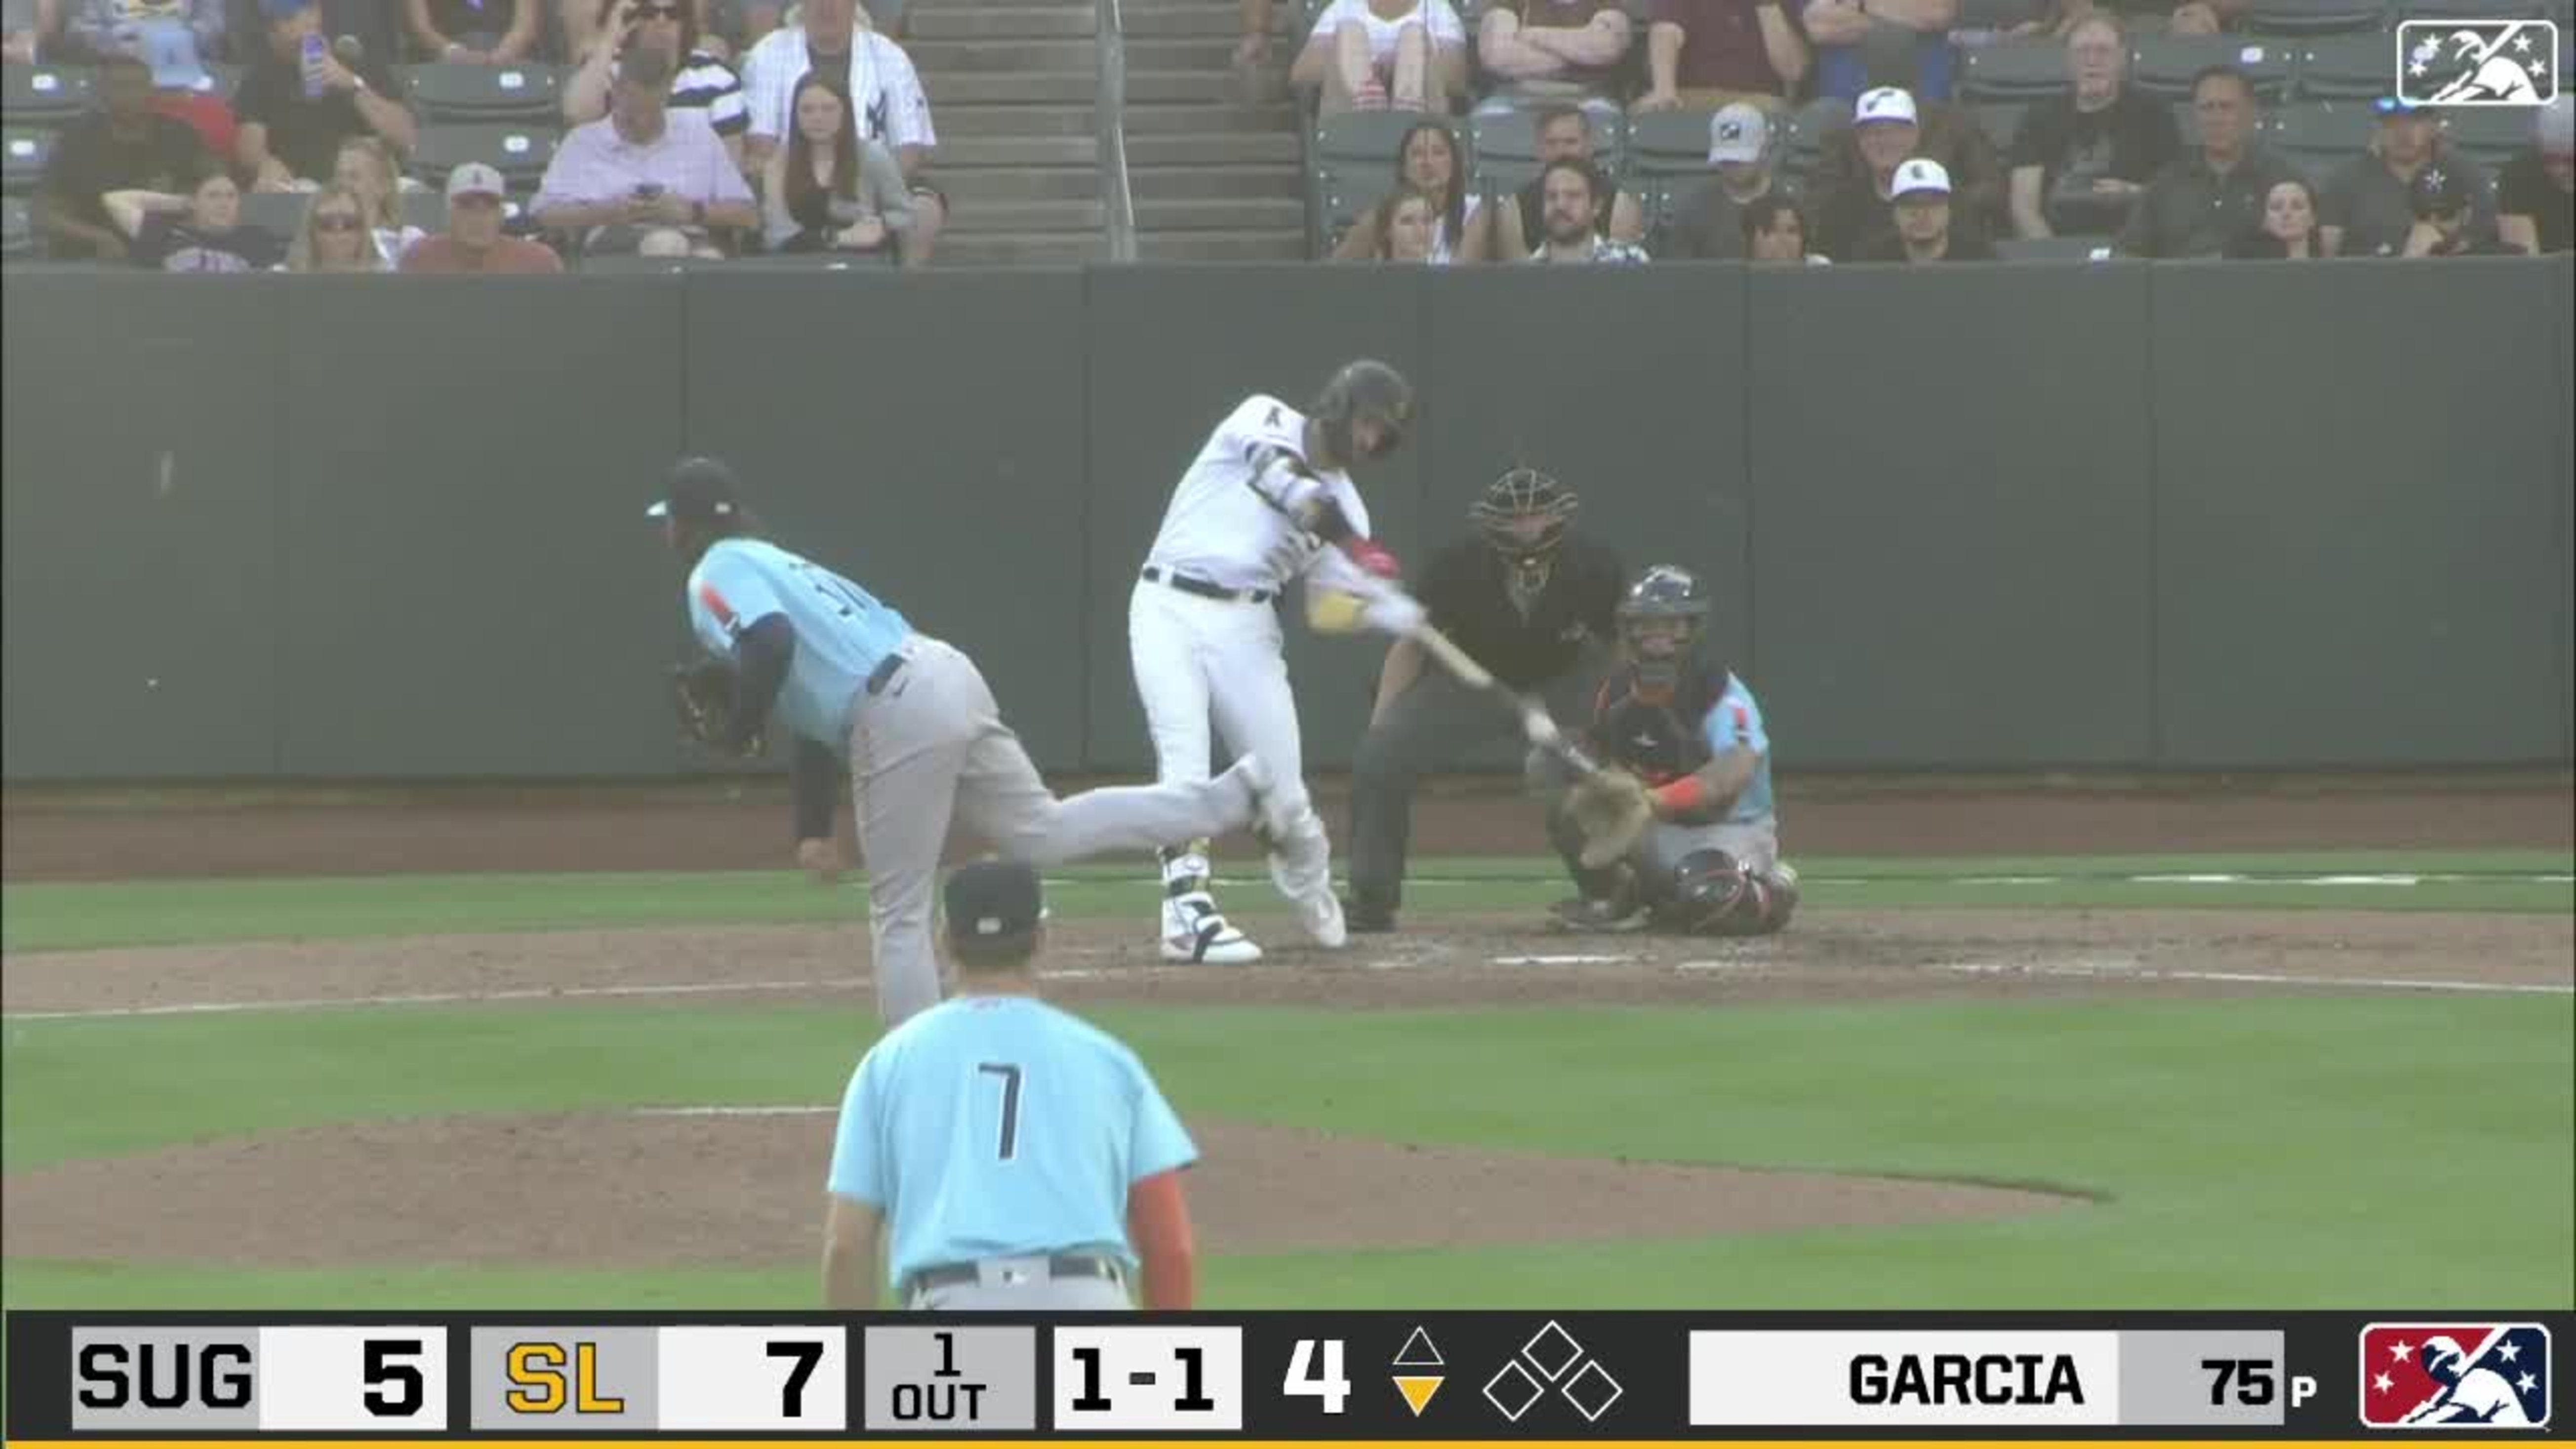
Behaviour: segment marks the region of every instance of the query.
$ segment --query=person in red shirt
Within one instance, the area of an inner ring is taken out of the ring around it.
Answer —
[[[555,274],[564,270],[557,254],[539,243],[503,234],[505,183],[496,169],[480,162],[456,166],[447,183],[448,214],[446,231],[415,242],[401,257],[398,270],[407,274]]]
[[[1714,110],[1739,100],[1773,110],[1784,107],[1809,68],[1813,54],[1796,15],[1778,0],[1652,0],[1647,50],[1649,89],[1634,102],[1637,111],[1689,108]]]

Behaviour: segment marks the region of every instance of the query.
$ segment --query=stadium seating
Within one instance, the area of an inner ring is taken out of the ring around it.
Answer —
[[[490,65],[465,63],[433,63],[404,67],[401,78],[411,106],[424,122],[484,122],[557,123],[560,102],[560,74],[554,66],[541,64]]]
[[[52,65],[8,65],[0,68],[0,114],[5,114],[8,125],[31,127],[60,126],[77,117],[92,104],[95,93],[95,73],[87,68]]]
[[[2010,261],[2053,261],[2106,259],[2113,248],[2110,237],[2094,236],[2052,236],[2041,238],[1999,238],[1993,244],[1999,258]]]
[[[1711,111],[1684,111],[1645,112],[1632,117],[1628,126],[1626,151],[1628,175],[1645,177],[1695,176],[1707,172]]]
[[[1961,0],[1954,24],[1955,29],[1975,31],[2003,31],[2038,18],[2043,7],[2035,0]]]
[[[2316,100],[2369,100],[2386,92],[2391,85],[2396,58],[2394,37],[2384,31],[2319,37],[2302,44],[2293,89],[2300,98]]]
[[[2386,6],[2379,0],[2254,0],[2244,18],[2245,28],[2254,34],[2282,37],[2302,37],[2338,33],[2380,30],[2387,25]]]
[[[1851,113],[1849,102],[1831,98],[1822,98],[1806,104],[1787,118],[1774,145],[1775,164],[1781,173],[1803,181],[1813,174],[1825,137],[1849,124]]]
[[[1475,162],[1474,177],[1500,191],[1513,191],[1538,175],[1537,138],[1533,113],[1525,109],[1478,115],[1472,119],[1472,133]]]
[[[1307,179],[1310,222],[1310,250],[1318,254],[1329,250],[1362,214],[1395,185],[1396,149],[1404,134],[1422,119],[1418,114],[1395,112],[1351,112],[1321,118],[1309,134],[1310,156]]]
[[[2445,131],[2450,144],[2491,168],[2499,167],[2532,144],[2533,111],[2522,107],[2455,107],[2444,110]]]
[[[52,129],[20,126],[13,123],[0,127],[0,193],[22,195],[32,190],[41,176],[56,133]]]
[[[2011,149],[2023,117],[2031,107],[2029,102],[1989,102],[1975,105],[1969,108],[2000,159],[2009,162]]]
[[[2062,92],[2068,87],[2063,46],[2056,40],[2038,39],[2000,42],[1967,50],[1960,83],[1960,97],[1971,102],[2016,101],[2025,103]]]
[[[2264,138],[2274,152],[2319,182],[2339,165],[2365,150],[2378,121],[2371,105],[2349,102],[2315,102],[2288,106],[2272,114]]]
[[[559,142],[555,128],[517,124],[448,122],[421,126],[411,168],[425,179],[438,183],[456,166],[477,161],[494,166],[514,188],[532,186],[541,177]]]
[[[243,193],[241,207],[241,220],[285,239],[291,239],[298,233],[311,196],[302,192],[253,192]]]
[[[2142,36],[2133,46],[2129,82],[2144,94],[2171,100],[2188,99],[2194,76],[2210,65],[2231,64],[2244,71],[2253,82],[2257,96],[2268,103],[2279,99],[2289,90],[2296,51],[2294,46],[2237,36]]]
[[[0,197],[0,256],[14,259],[30,255],[34,248],[32,225],[27,202],[16,196]]]

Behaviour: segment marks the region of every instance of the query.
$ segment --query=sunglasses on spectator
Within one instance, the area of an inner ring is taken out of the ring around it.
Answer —
[[[663,19],[676,21],[683,17],[682,7],[675,5],[647,5],[638,7],[632,12],[637,20]]]
[[[345,213],[319,214],[314,220],[315,227],[319,230],[332,232],[355,231],[361,229],[365,222],[357,215]]]

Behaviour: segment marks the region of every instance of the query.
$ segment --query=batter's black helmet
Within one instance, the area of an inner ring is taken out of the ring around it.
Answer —
[[[1398,447],[1412,414],[1412,389],[1402,375],[1389,365],[1369,358],[1347,363],[1329,379],[1317,399],[1312,413],[1323,424],[1327,444],[1338,463],[1347,464],[1383,456]],[[1377,444],[1363,459],[1356,451],[1355,424],[1363,418],[1375,419],[1383,428]]]
[[[1469,517],[1497,551],[1526,564],[1545,557],[1559,546],[1579,505],[1577,496],[1551,476],[1534,468],[1519,465],[1496,478],[1469,509]],[[1521,526],[1534,518],[1545,525],[1534,536],[1521,533]]]

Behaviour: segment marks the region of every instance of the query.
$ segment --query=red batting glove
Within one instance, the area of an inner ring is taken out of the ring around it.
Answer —
[[[1354,537],[1344,542],[1342,546],[1347,557],[1365,572],[1379,579],[1393,581],[1401,578],[1401,567],[1393,554],[1381,545],[1367,538]]]

